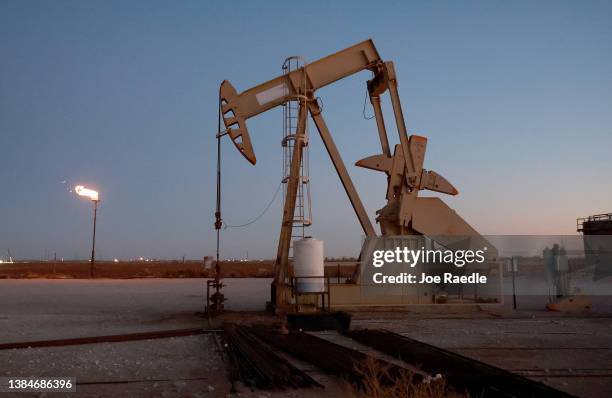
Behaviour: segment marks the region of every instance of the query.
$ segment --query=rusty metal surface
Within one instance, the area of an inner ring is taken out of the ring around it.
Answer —
[[[310,363],[316,366],[326,373],[340,377],[358,386],[362,385],[363,373],[359,371],[359,367],[364,365],[369,361],[373,361],[380,367],[388,370],[379,382],[384,385],[391,385],[399,378],[401,373],[411,372],[407,369],[373,357],[352,349],[344,347],[321,338],[302,332],[292,332],[288,334],[279,334],[267,328],[253,328],[255,334],[267,343],[299,359]],[[414,380],[419,383],[424,377],[420,374],[414,374]]]
[[[232,325],[225,326],[225,336],[227,343],[227,351],[232,363],[230,371],[230,379],[234,382],[239,380],[246,385],[263,389],[282,388],[291,387],[296,388],[315,387],[324,387],[323,386],[283,358],[272,351],[269,346],[258,338],[248,326]]]
[[[574,396],[519,375],[449,351],[394,333],[384,330],[361,329],[347,332],[347,336],[355,340],[406,362],[420,365],[421,369],[432,374],[440,374],[447,379],[449,384],[459,391],[466,390],[471,396],[486,397],[571,397]]]

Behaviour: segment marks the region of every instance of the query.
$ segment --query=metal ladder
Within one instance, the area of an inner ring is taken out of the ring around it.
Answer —
[[[309,168],[308,124],[308,119],[307,117],[305,130],[306,140],[306,144],[303,149],[302,161],[300,167],[300,178],[298,184],[295,209],[292,226],[292,236],[289,254],[289,259],[293,259],[293,239],[303,239],[306,235],[306,228],[312,224],[310,185]],[[294,146],[298,124],[299,101],[295,99],[286,102],[283,106],[283,114],[282,139],[281,143],[283,150],[283,198],[285,198],[290,172]],[[303,58],[299,56],[293,56],[286,59],[282,66],[283,74],[288,74],[295,70],[305,66],[305,62]]]

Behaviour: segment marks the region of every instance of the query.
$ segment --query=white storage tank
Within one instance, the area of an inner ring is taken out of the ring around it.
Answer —
[[[297,291],[300,293],[313,293],[325,291],[324,271],[324,254],[323,241],[311,238],[307,238],[293,241],[293,250],[294,256],[293,269],[294,277],[322,277],[320,278],[306,278],[297,280]]]

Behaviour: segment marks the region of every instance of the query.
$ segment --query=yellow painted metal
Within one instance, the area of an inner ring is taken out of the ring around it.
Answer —
[[[465,220],[438,198],[418,198],[419,191],[424,189],[456,196],[459,192],[451,183],[439,174],[424,168],[427,137],[408,134],[399,97],[397,78],[393,62],[382,60],[371,39],[357,44],[239,93],[227,80],[222,82],[220,90],[222,114],[226,132],[242,155],[253,165],[257,162],[245,120],[289,101],[300,101],[300,129],[304,124],[309,113],[316,126],[365,235],[370,237],[377,235],[321,113],[321,109],[315,95],[316,90],[363,70],[370,70],[374,77],[367,82],[368,91],[376,120],[382,153],[358,161],[355,165],[386,173],[388,182],[386,197],[388,203],[377,212],[377,221],[380,225],[382,235],[398,235],[413,234],[435,236],[453,235],[476,236],[486,242]],[[286,305],[288,300],[286,285],[288,269],[288,258],[297,183],[303,145],[298,139],[294,149],[279,241],[275,271],[276,305]],[[389,93],[397,127],[399,142],[391,153],[382,111],[380,94]],[[348,287],[342,294],[352,295]]]

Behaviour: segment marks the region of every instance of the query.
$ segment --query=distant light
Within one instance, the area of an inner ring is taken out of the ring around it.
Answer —
[[[120,261],[116,258],[114,258],[113,262],[117,263]]]
[[[79,196],[83,196],[88,197],[93,201],[98,201],[99,199],[99,195],[97,191],[90,189],[86,188],[81,185],[77,185],[79,186],[75,186],[74,190]]]

